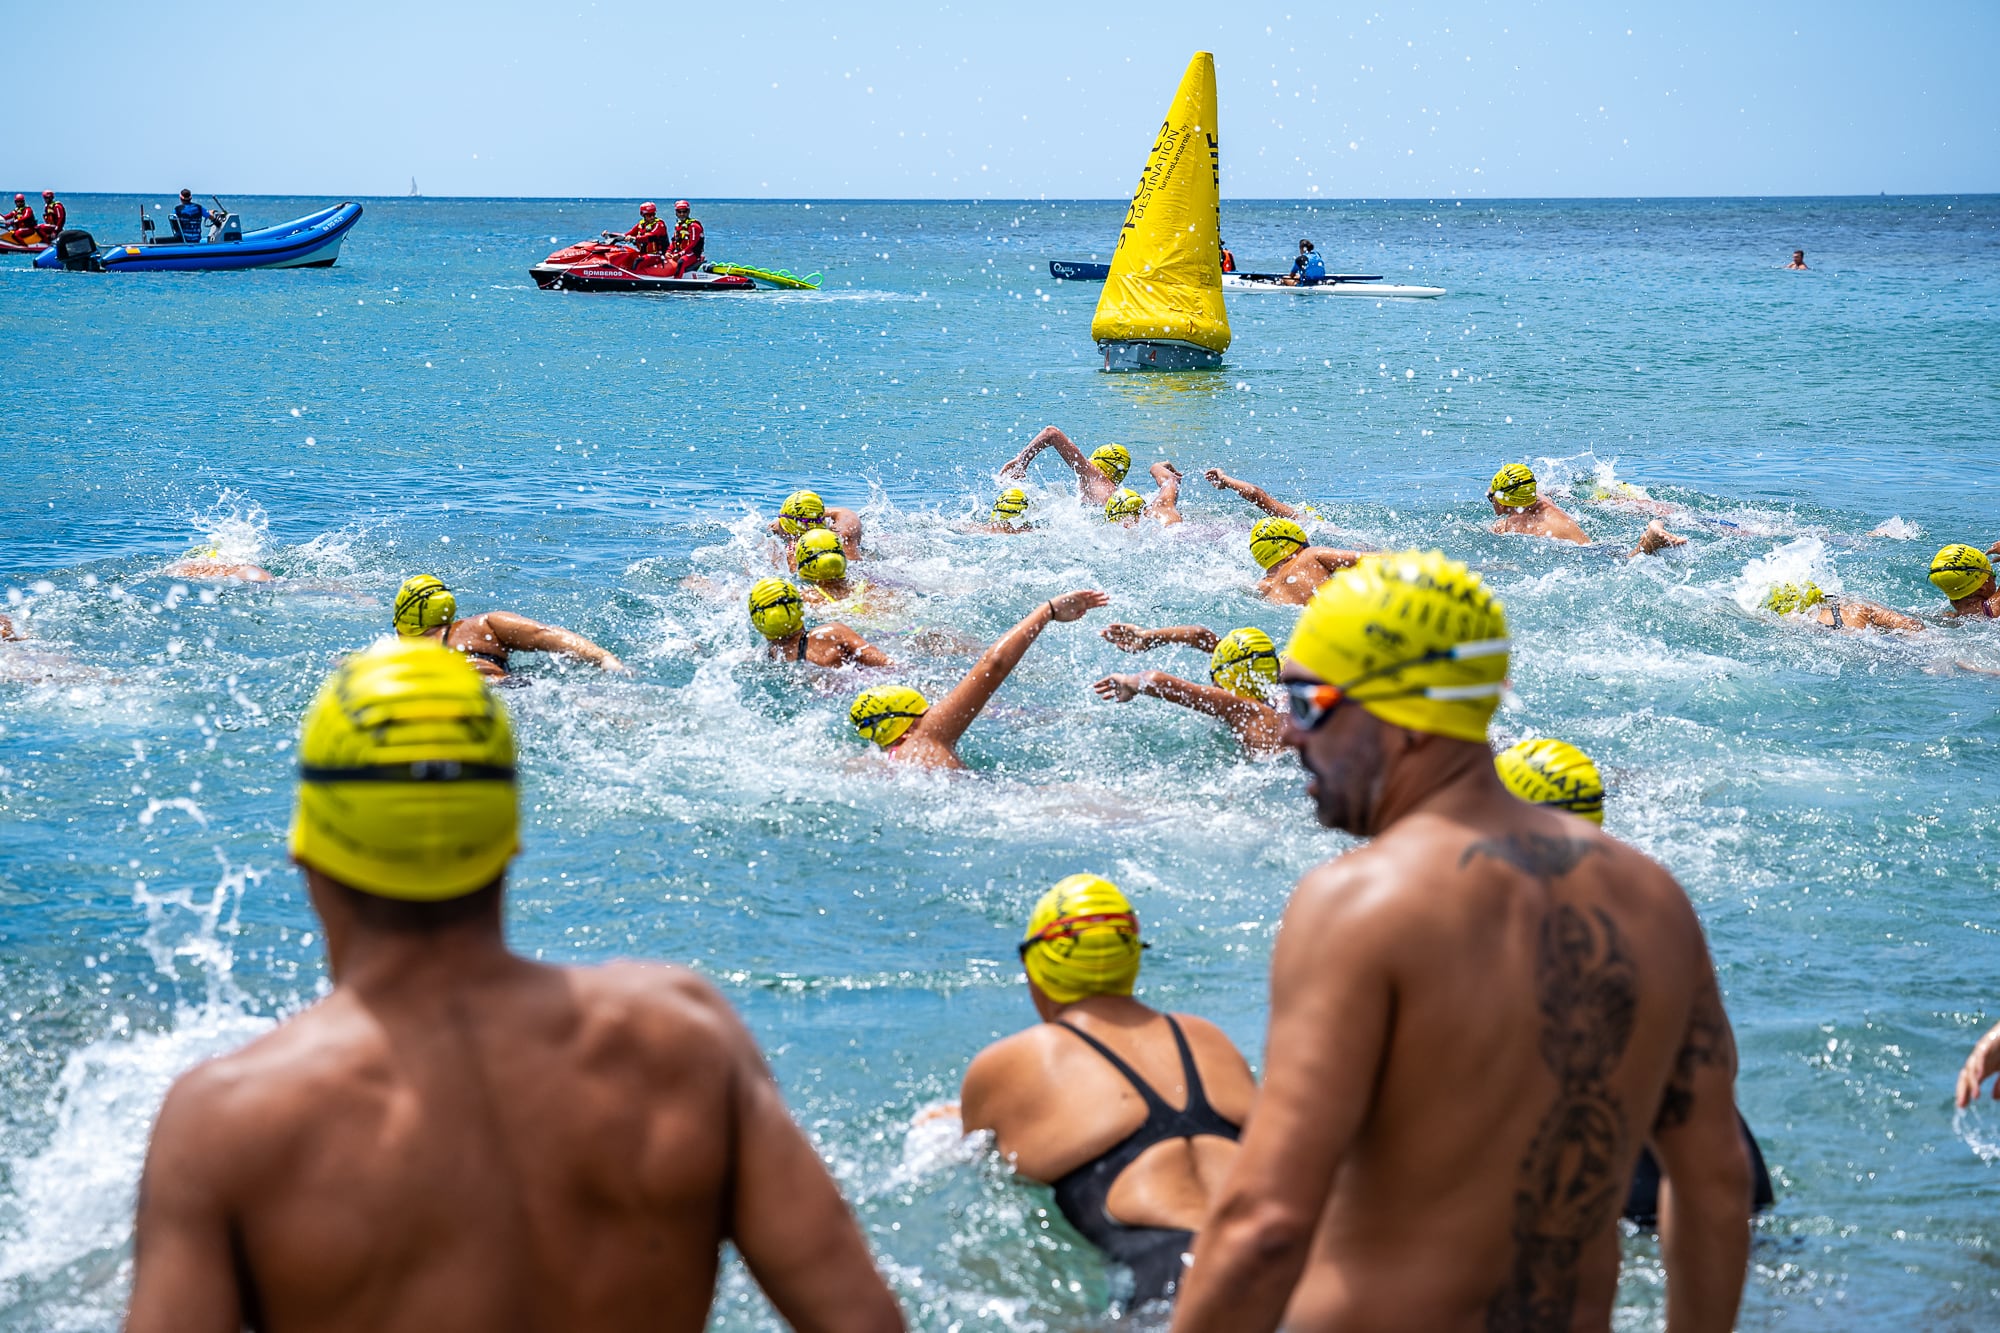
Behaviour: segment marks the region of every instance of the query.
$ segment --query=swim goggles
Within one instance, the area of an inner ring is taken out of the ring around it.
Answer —
[[[1414,658],[1372,669],[1339,686],[1320,682],[1281,682],[1288,696],[1290,716],[1303,731],[1319,729],[1340,703],[1351,698],[1356,687],[1374,679],[1437,662],[1503,655],[1510,651],[1511,640],[1503,638],[1465,642],[1447,648],[1430,650]],[[1505,688],[1504,681],[1454,686],[1439,685],[1421,686],[1367,696],[1354,702],[1368,702],[1420,696],[1438,701],[1456,701],[1499,696]]]
[[[1126,927],[1135,937],[1140,929],[1136,914],[1129,912],[1111,912],[1057,918],[1042,929],[1019,942],[1017,952],[1024,961],[1028,950],[1034,944],[1051,942],[1057,939],[1072,938],[1087,929],[1105,925]],[[1141,947],[1149,947],[1142,942]]]

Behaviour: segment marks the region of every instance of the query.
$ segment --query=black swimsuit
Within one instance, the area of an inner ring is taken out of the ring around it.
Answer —
[[[1071,1024],[1058,1022],[1092,1047],[1130,1083],[1146,1105],[1147,1118],[1133,1133],[1099,1157],[1065,1174],[1052,1184],[1056,1203],[1074,1228],[1113,1259],[1134,1272],[1133,1304],[1168,1297],[1183,1273],[1183,1256],[1192,1244],[1193,1232],[1184,1229],[1132,1226],[1111,1217],[1107,1205],[1109,1192],[1119,1175],[1150,1147],[1168,1140],[1212,1136],[1236,1142],[1241,1127],[1227,1120],[1209,1104],[1195,1063],[1179,1024],[1170,1016],[1165,1016],[1178,1048],[1188,1100],[1181,1110],[1169,1106],[1129,1065],[1098,1040]]]

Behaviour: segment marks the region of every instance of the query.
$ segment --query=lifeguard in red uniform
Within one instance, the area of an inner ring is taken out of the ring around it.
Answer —
[[[43,190],[44,208],[39,230],[44,240],[53,242],[66,227],[66,207],[56,199],[53,190]]]
[[[669,231],[665,221],[657,217],[657,206],[651,202],[645,202],[640,207],[641,220],[624,234],[643,255],[661,255],[667,252]]]
[[[705,234],[702,224],[691,217],[690,205],[687,200],[679,200],[675,206],[677,221],[673,230],[669,256],[677,261],[675,276],[681,276],[700,267],[705,249]]]
[[[7,239],[18,245],[38,245],[42,240],[33,210],[28,206],[24,195],[17,193],[14,197],[15,208],[4,215],[0,215],[0,226],[7,228]]]

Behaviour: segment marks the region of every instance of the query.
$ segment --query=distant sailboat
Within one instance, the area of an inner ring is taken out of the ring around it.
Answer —
[[[1125,218],[1090,332],[1105,355],[1105,370],[1213,368],[1232,341],[1221,281],[1219,225],[1219,158],[1215,72],[1212,53],[1198,52],[1190,62],[1161,128]]]
[[[416,178],[412,175],[409,193],[409,197],[420,197],[420,192],[417,183]]]

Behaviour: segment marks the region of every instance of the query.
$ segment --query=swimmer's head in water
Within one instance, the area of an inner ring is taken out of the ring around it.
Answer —
[[[1278,679],[1279,663],[1274,643],[1263,630],[1253,627],[1244,627],[1233,631],[1221,639],[1212,653],[1209,672],[1212,683],[1243,698],[1260,701],[1266,700]]]
[[[1993,567],[1987,555],[1971,545],[1953,544],[1941,548],[1934,557],[1929,569],[1929,579],[1949,600],[1956,601],[1978,592],[1993,575]]]
[[[1025,492],[1019,488],[1011,488],[1002,492],[996,500],[991,511],[991,521],[998,523],[1010,522],[1024,514],[1029,506]]]
[[[1375,554],[1333,575],[1317,589],[1296,626],[1284,656],[1385,723],[1465,741],[1483,741],[1505,685],[1510,645],[1503,606],[1474,572],[1436,550]]]
[[[1590,758],[1577,747],[1561,740],[1542,738],[1521,741],[1495,757],[1496,771],[1507,788],[1524,801],[1567,811],[1602,825],[1604,792],[1600,773]]]
[[[418,575],[410,578],[401,586],[393,604],[393,623],[398,636],[411,637],[421,636],[438,627],[450,624],[457,617],[454,593],[440,580],[433,575]]]
[[[867,688],[857,696],[850,708],[849,721],[863,738],[886,748],[899,741],[917,719],[928,711],[928,702],[921,693],[910,687],[898,685]]]
[[[348,657],[328,678],[306,714],[299,741],[299,786],[288,846],[293,858],[356,890],[386,898],[423,902],[459,898],[496,880],[519,847],[514,743],[506,711],[462,655],[428,642],[395,638]]]
[[[1537,483],[1533,472],[1524,464],[1509,464],[1498,471],[1492,479],[1486,497],[1503,506],[1513,508],[1525,508],[1534,504],[1537,498]]]
[[[806,531],[798,537],[794,547],[794,559],[800,576],[816,583],[837,581],[846,577],[847,565],[839,537],[829,529],[819,528]]]
[[[748,610],[753,625],[766,639],[776,642],[786,639],[802,630],[804,621],[802,603],[798,589],[788,581],[777,578],[764,578],[752,586],[748,598]]]
[[[1261,568],[1268,570],[1310,544],[1304,529],[1294,520],[1272,516],[1261,519],[1253,526],[1250,536],[1250,551]]]
[[[1070,1004],[1092,995],[1130,996],[1138,975],[1142,948],[1139,922],[1128,900],[1115,885],[1095,875],[1076,874],[1062,880],[1037,900],[1018,951],[1030,980],[1055,1004]]]
[[[1763,606],[1781,616],[1807,610],[1824,602],[1824,593],[1816,583],[1808,581],[1802,584],[1794,583],[1784,583],[1774,586],[1764,599]]]
[[[1089,460],[1100,473],[1114,483],[1121,482],[1129,472],[1132,460],[1129,450],[1119,444],[1109,444],[1099,448],[1090,455]]]
[[[1120,487],[1106,502],[1104,512],[1106,519],[1113,522],[1119,522],[1125,519],[1136,517],[1143,513],[1145,506],[1145,499],[1138,492],[1130,488]]]
[[[826,508],[822,499],[818,494],[807,490],[800,490],[788,496],[781,507],[779,522],[781,530],[788,535],[796,536],[809,528],[821,525],[825,520]]]

